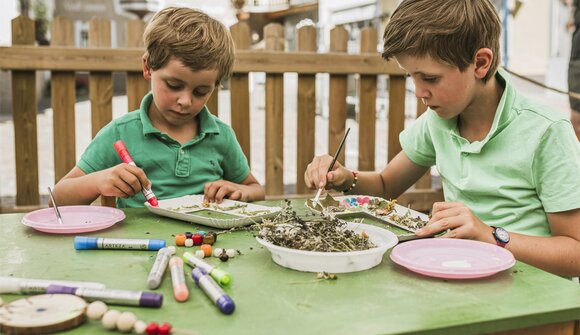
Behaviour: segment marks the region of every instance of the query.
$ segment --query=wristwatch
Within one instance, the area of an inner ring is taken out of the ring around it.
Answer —
[[[498,246],[503,247],[505,247],[507,243],[509,243],[510,239],[509,232],[504,229],[500,227],[490,226],[494,229],[493,230],[492,232]]]

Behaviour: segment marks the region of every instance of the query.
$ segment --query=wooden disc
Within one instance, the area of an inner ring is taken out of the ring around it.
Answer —
[[[66,330],[77,326],[81,324],[85,321],[85,310],[88,304],[81,298],[73,295],[63,294],[45,294],[43,295],[37,295],[13,301],[0,307],[0,332],[8,334],[43,334],[56,332]]]

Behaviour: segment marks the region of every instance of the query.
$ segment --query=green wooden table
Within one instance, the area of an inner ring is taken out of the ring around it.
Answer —
[[[418,275],[394,264],[387,253],[379,266],[363,272],[339,275],[337,280],[317,280],[315,273],[304,273],[280,267],[271,260],[270,253],[258,244],[250,232],[239,231],[219,236],[217,247],[238,249],[243,254],[223,263],[212,257],[207,261],[231,273],[234,279],[233,284],[225,290],[236,302],[236,311],[230,316],[222,315],[189,277],[190,299],[180,304],[173,299],[170,277],[167,272],[161,287],[157,291],[165,295],[162,309],[113,306],[122,311],[132,311],[143,321],[169,322],[177,328],[194,330],[201,334],[455,334],[511,333],[503,331],[526,328],[529,334],[560,332],[573,334],[575,320],[580,319],[580,285],[519,262],[512,268],[487,278],[471,280],[442,280]],[[69,280],[100,281],[110,288],[137,290],[147,290],[146,279],[156,255],[154,251],[99,250],[75,251],[73,244],[74,235],[55,235],[38,232],[21,224],[22,214],[0,214],[0,276]],[[196,229],[213,230],[205,227],[154,215],[143,209],[125,209],[126,218],[109,229],[82,235],[87,236],[165,239],[172,246],[175,234]],[[68,333],[74,334],[89,333],[109,333],[99,323],[90,321]],[[21,298],[17,295],[0,295],[5,302]],[[178,255],[192,248],[178,247]],[[301,207],[302,200],[295,200],[295,207]]]

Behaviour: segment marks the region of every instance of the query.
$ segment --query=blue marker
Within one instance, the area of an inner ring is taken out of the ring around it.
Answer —
[[[222,313],[226,314],[230,314],[234,312],[235,308],[234,302],[222,289],[211,277],[200,268],[198,266],[192,270],[191,274],[196,283],[206,294],[214,303]]]
[[[149,250],[156,251],[166,246],[165,240],[149,239],[112,238],[106,238],[90,237],[76,236],[74,240],[74,246],[76,250],[99,249],[118,249],[141,250]]]

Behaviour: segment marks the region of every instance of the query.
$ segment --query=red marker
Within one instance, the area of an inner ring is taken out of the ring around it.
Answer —
[[[120,140],[114,143],[114,147],[117,152],[122,160],[124,162],[131,165],[136,166],[125,145],[123,141]],[[143,187],[142,192],[148,202],[151,206],[158,207],[158,201],[152,190],[147,188]]]

